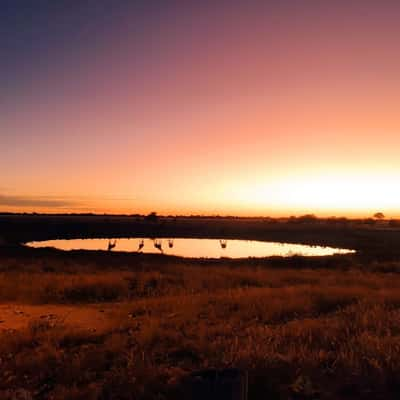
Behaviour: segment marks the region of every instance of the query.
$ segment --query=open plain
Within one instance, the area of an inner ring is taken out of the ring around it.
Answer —
[[[285,221],[226,219],[161,219],[154,222],[142,218],[118,217],[78,217],[4,216],[1,220],[1,233],[6,240],[0,251],[0,394],[2,399],[12,399],[19,395],[42,399],[181,399],[189,398],[185,379],[191,372],[209,368],[241,368],[249,373],[249,399],[323,398],[382,399],[398,398],[400,387],[400,256],[400,233],[396,227],[377,222],[333,221]],[[356,254],[321,257],[283,257],[236,259],[188,259],[170,256],[108,251],[60,251],[53,249],[33,249],[16,242],[37,239],[78,236],[84,236],[149,235],[158,232],[183,236],[236,237],[343,246],[357,249]]]

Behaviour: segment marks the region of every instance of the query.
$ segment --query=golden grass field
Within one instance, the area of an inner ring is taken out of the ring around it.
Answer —
[[[330,262],[298,258],[289,262],[239,260],[200,261],[159,256],[117,255],[95,253],[91,256],[80,252],[45,251],[11,252],[0,258],[0,398],[67,399],[185,399],[185,376],[196,369],[238,367],[249,372],[249,399],[398,399],[400,389],[400,262],[360,261],[356,256],[337,257]]]

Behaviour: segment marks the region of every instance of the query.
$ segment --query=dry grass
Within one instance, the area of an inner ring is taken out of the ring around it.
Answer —
[[[400,385],[400,275],[382,265],[382,272],[377,264],[365,271],[356,268],[347,270],[323,269],[279,269],[260,267],[219,265],[213,266],[156,261],[110,269],[75,260],[73,266],[61,264],[51,272],[33,272],[28,263],[18,268],[18,260],[12,269],[4,264],[0,276],[0,301],[41,304],[66,303],[118,302],[119,312],[115,314],[113,328],[95,332],[42,321],[32,322],[26,329],[15,332],[2,332],[0,340],[0,399],[13,398],[19,389],[42,399],[186,399],[180,378],[199,368],[236,366],[249,371],[250,399],[320,398],[325,399],[398,399]]]

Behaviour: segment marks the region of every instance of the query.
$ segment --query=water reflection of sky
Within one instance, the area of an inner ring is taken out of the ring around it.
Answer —
[[[33,247],[52,247],[63,250],[107,250],[110,242],[115,245],[112,251],[123,251],[134,252],[139,250],[144,253],[161,253],[160,248],[164,254],[188,257],[211,258],[229,257],[231,258],[254,257],[283,256],[299,255],[312,256],[319,256],[350,253],[352,250],[334,248],[330,247],[314,246],[295,244],[271,242],[240,240],[197,239],[190,238],[164,239],[121,238],[123,239],[85,239],[53,240],[28,243]]]

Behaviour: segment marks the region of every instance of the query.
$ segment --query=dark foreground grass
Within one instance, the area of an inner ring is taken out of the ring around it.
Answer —
[[[33,321],[25,328],[17,331],[3,331],[0,335],[0,399],[26,398],[53,399],[188,399],[184,378],[195,369],[238,367],[249,371],[249,399],[394,399],[400,397],[400,278],[396,263],[360,265],[355,261],[352,268],[305,268],[300,269],[278,267],[265,263],[257,266],[245,261],[234,263],[224,261],[211,265],[199,262],[185,262],[163,257],[122,259],[121,263],[96,262],[86,256],[61,257],[43,255],[31,258],[3,257],[0,271],[0,301],[30,304],[73,304],[85,307],[90,303],[112,302],[116,310],[111,328],[97,330],[71,326],[45,320]]]

